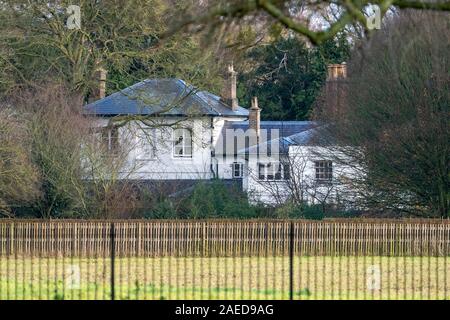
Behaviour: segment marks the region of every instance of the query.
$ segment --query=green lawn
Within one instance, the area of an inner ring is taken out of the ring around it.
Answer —
[[[289,257],[191,258],[164,257],[166,258],[123,258],[116,260],[115,268],[116,280],[115,292],[116,299],[289,299]],[[450,299],[450,258],[440,257],[297,257],[294,260],[294,299]],[[65,258],[61,257],[48,259],[0,257],[0,299],[110,299],[111,293],[110,279],[111,275],[110,260],[101,258],[91,259]],[[379,272],[380,276],[378,284],[376,278],[370,289],[370,280]],[[78,282],[77,272],[81,276]]]

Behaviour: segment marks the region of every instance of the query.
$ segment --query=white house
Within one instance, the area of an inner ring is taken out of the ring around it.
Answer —
[[[103,134],[108,141],[110,148],[114,150],[116,143],[125,142],[134,145],[128,162],[136,164],[131,177],[142,180],[193,180],[212,179],[217,177],[230,179],[233,177],[231,167],[214,154],[214,148],[220,138],[223,127],[229,122],[248,120],[249,111],[237,105],[236,92],[236,74],[231,67],[229,71],[228,88],[222,94],[228,98],[221,98],[208,92],[198,90],[179,79],[157,79],[147,80],[86,105],[84,111],[86,115],[92,115],[96,117],[98,126],[104,129]]]
[[[317,138],[328,136],[325,134],[326,126],[308,122],[310,128],[295,134],[281,137],[247,149],[242,154],[245,159],[246,173],[244,177],[243,185],[248,194],[251,202],[273,205],[281,205],[290,199],[298,203],[320,204],[329,203],[335,203],[344,206],[348,206],[354,202],[356,195],[351,183],[351,178],[360,173],[354,166],[346,164],[351,162],[347,154],[340,147]],[[265,145],[276,145],[270,155],[258,152],[257,148],[265,150]],[[278,150],[278,154],[272,154]]]
[[[337,172],[332,160],[311,155],[310,148],[318,150],[309,139],[320,125],[311,121],[260,121],[260,110],[256,97],[252,101],[252,106],[249,110],[239,106],[236,94],[236,73],[230,65],[221,97],[208,92],[199,90],[178,79],[156,79],[146,80],[106,97],[104,96],[106,76],[104,71],[99,71],[100,86],[98,92],[98,99],[84,107],[84,114],[95,117],[95,125],[111,152],[121,144],[130,148],[127,161],[131,165],[125,167],[123,174],[129,179],[144,181],[190,181],[220,179],[240,182],[244,191],[248,192],[252,202],[261,202],[267,204],[280,204],[293,196],[292,180],[298,178],[300,164],[298,154],[308,150],[308,158],[302,157],[300,161],[306,161],[307,170],[300,175],[320,183],[322,188],[327,186]],[[331,83],[345,77],[345,65],[329,65],[328,82]],[[314,202],[316,197],[304,195],[304,200]],[[133,172],[127,172],[127,168],[133,168]]]

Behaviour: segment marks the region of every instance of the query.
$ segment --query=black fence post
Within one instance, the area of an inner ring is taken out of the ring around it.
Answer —
[[[289,243],[290,241],[289,248],[289,284],[290,300],[293,300],[293,268],[294,248],[294,225],[292,219],[290,222]]]
[[[111,253],[110,251],[111,257],[111,275],[110,279],[111,285],[111,300],[115,300],[115,229],[114,224],[115,223],[111,222],[110,229],[110,247]]]

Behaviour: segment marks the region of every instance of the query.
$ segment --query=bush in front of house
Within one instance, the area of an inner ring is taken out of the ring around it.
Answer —
[[[183,192],[175,192],[176,196],[166,193],[164,197],[160,192],[153,190],[153,192],[145,192],[145,199],[142,203],[141,216],[148,219],[196,219],[219,218],[252,218],[261,217],[261,210],[257,207],[253,206],[248,203],[247,195],[237,186],[232,184],[228,184],[220,180],[214,180],[212,181],[204,181],[196,183],[193,187],[183,190]]]
[[[293,202],[288,202],[281,206],[275,209],[275,214],[277,218],[288,219],[302,219],[321,220],[325,218],[352,218],[360,216],[360,212],[356,211],[351,211],[336,207],[332,205],[328,205],[324,207],[322,204],[311,204],[305,203],[297,204]]]
[[[187,217],[192,218],[247,218],[256,216],[256,209],[248,203],[247,195],[235,185],[229,186],[218,180],[215,181],[202,183],[197,184],[192,194],[187,200]]]
[[[166,193],[159,192],[154,190],[151,192],[147,191],[141,212],[135,216],[142,217],[148,219],[202,219],[227,218],[236,219],[255,218],[302,219],[321,220],[325,218],[349,218],[358,216],[359,212],[352,212],[332,205],[314,204],[306,204],[308,203],[297,204],[292,201],[288,201],[284,205],[277,207],[271,207],[260,204],[250,204],[246,193],[236,185],[225,182],[221,180],[215,180],[211,181],[204,181],[196,183],[192,188],[188,188],[184,190],[181,196],[171,196]]]

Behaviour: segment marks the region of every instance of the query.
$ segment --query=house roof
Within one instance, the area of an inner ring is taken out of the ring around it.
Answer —
[[[279,130],[277,135],[280,137],[287,137],[310,129],[318,125],[313,121],[260,121],[260,128],[266,130],[267,130],[267,140],[271,140],[271,130],[275,129]],[[225,134],[225,130],[230,129],[241,129],[245,131],[249,128],[249,121],[227,121],[224,126],[223,130],[223,134]]]
[[[325,132],[326,125],[321,125],[316,122],[310,121],[303,121],[305,126],[296,127],[303,131],[301,131],[289,136],[280,133],[279,138],[274,139],[270,139],[270,135],[268,135],[269,138],[263,142],[238,151],[239,154],[256,154],[267,150],[276,151],[272,150],[272,146],[278,147],[278,154],[288,153],[290,146],[300,146],[329,144],[332,143],[327,137],[328,137]],[[295,128],[295,123],[291,125]],[[288,120],[285,124],[289,122]]]
[[[288,153],[289,146],[304,143],[310,143],[314,132],[319,125],[317,122],[311,121],[260,121],[260,128],[267,131],[259,137],[265,140],[257,145],[249,146],[241,150],[237,151],[240,154],[255,154],[264,150],[270,150],[273,152],[284,153]],[[245,132],[249,127],[249,121],[226,121],[221,133],[225,138],[228,130],[237,130],[241,129]],[[219,155],[224,152],[223,150],[216,150]],[[278,151],[272,150],[272,147],[278,148]],[[278,133],[272,132],[272,130],[278,130]],[[224,145],[228,139],[224,138]]]
[[[105,116],[128,115],[136,115],[193,116],[204,115],[213,116],[236,117],[248,117],[248,110],[240,106],[234,111],[221,100],[220,97],[206,91],[201,91],[179,79],[148,79],[133,85],[125,89],[112,94],[104,98],[84,106],[84,113],[88,115]]]
[[[290,145],[304,146],[309,145],[329,145],[336,142],[329,137],[327,130],[327,125],[318,125],[307,130],[290,136],[285,138],[286,142]]]

